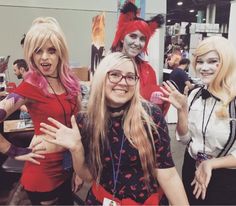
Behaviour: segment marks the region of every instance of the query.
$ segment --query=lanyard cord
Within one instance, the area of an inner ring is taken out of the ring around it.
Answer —
[[[203,113],[202,127],[203,143],[203,153],[205,153],[205,149],[206,135],[205,137],[206,133],[207,127],[212,114],[216,104],[217,100],[216,99],[212,108],[209,116],[206,123],[205,128],[204,127],[205,114],[206,106],[206,101],[205,99]]]
[[[38,68],[39,73],[44,77],[45,77],[45,79],[52,90],[55,96],[63,111],[65,125],[67,126],[67,122],[66,113],[65,109],[63,105],[55,91],[46,77],[49,77],[57,79],[58,77],[45,76]],[[58,73],[57,76],[59,76]],[[67,91],[65,88],[66,92],[67,92]],[[72,117],[72,114],[71,115]]]
[[[47,79],[46,80],[51,88],[57,100],[63,111],[65,125],[67,126],[67,122],[66,113],[65,109],[63,105],[55,91]]]
[[[124,143],[124,135],[123,133],[122,139],[119,155],[117,168],[115,171],[115,164],[112,153],[111,147],[109,145],[109,150],[111,158],[112,163],[113,177],[114,185],[113,190],[114,194],[113,192],[113,198],[115,198],[116,190],[116,189],[118,178],[120,168],[120,164],[122,155],[122,151]]]

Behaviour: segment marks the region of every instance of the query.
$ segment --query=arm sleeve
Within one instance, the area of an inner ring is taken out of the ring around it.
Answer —
[[[189,132],[186,134],[182,136],[179,135],[177,131],[176,134],[176,140],[186,145],[190,142],[191,139],[190,136]]]
[[[39,102],[44,101],[45,98],[47,98],[46,96],[41,89],[27,82],[23,81],[22,81],[20,85],[15,89],[14,89],[13,93],[16,93],[24,97],[32,100],[39,101]]]
[[[230,154],[236,158],[236,150],[232,150],[234,151],[230,152]]]
[[[141,85],[140,86],[142,91],[142,87],[146,86],[148,84],[150,85],[155,84],[157,83],[156,74],[154,70],[151,66],[151,65],[144,61],[140,63],[139,68],[140,66],[139,70],[140,80]]]
[[[87,154],[89,154],[89,145],[88,132],[85,130],[87,130],[87,126],[86,121],[87,123],[87,117],[85,113],[83,112],[79,112],[76,119],[77,124],[81,135],[81,140],[84,148],[85,156],[86,161],[87,159]]]
[[[159,108],[154,106],[153,105],[152,112],[152,116],[155,123],[157,127],[158,134],[154,134],[154,139],[156,154],[156,167],[159,168],[168,168],[173,167],[175,166],[173,161],[172,156],[170,142],[170,138],[167,124]]]
[[[190,132],[189,130],[185,135],[180,136],[176,130],[176,140],[186,145],[191,141]],[[191,91],[188,97],[188,108],[189,106],[191,111],[191,104],[195,101],[194,99],[196,94],[197,96],[197,92],[202,88],[198,88],[191,90]]]

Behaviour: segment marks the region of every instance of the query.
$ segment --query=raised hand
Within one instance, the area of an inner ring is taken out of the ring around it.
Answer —
[[[162,100],[170,102],[177,110],[186,109],[187,105],[187,99],[188,89],[186,86],[185,89],[184,94],[181,94],[170,81],[165,81],[167,82],[163,82],[163,86],[165,86],[160,88],[167,97],[162,96],[160,97]]]
[[[76,121],[74,116],[71,117],[71,122],[72,128],[67,127],[56,120],[52,118],[48,118],[49,121],[54,125],[56,126],[52,126],[45,123],[41,123],[40,126],[41,126],[40,131],[42,131],[47,136],[43,139],[46,141],[55,144],[59,145],[66,148],[70,150],[72,150],[79,144],[81,144],[81,137]]]

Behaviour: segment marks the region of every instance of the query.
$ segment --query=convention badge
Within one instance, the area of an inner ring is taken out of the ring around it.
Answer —
[[[207,154],[203,152],[198,152],[197,155],[196,162],[195,167],[196,165],[196,169],[200,164],[201,162],[212,158],[212,156]]]
[[[108,198],[104,198],[103,201],[103,206],[119,206],[121,205],[117,202]]]

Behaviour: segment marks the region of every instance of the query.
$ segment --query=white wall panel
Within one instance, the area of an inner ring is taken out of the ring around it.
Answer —
[[[10,77],[9,81],[13,81],[18,82],[12,70],[12,62],[16,59],[23,57],[23,52],[20,43],[23,34],[27,32],[32,22],[36,17],[43,16],[52,16],[58,20],[66,36],[68,42],[70,54],[70,62],[84,66],[89,66],[91,57],[90,51],[91,47],[91,23],[94,16],[99,14],[103,11],[105,11],[105,45],[106,51],[108,51],[113,40],[116,27],[117,17],[117,0],[0,0],[0,17],[1,21],[0,26],[0,56],[4,56],[11,55],[8,72]],[[157,13],[166,13],[166,4],[165,0],[146,0],[146,18],[154,15]],[[158,48],[158,52],[152,53],[152,51],[148,52],[156,58],[150,60],[158,73],[162,66],[159,66],[162,62],[164,47],[164,28],[160,32],[160,37],[157,42]]]

